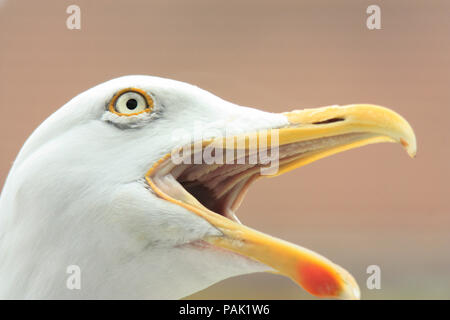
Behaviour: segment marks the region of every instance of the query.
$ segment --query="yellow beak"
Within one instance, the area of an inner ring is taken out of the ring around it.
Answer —
[[[284,128],[268,130],[265,134],[268,145],[273,133],[277,133],[279,146],[294,145],[303,141],[317,141],[326,137],[341,137],[337,139],[329,139],[318,148],[281,161],[278,172],[273,175],[278,175],[336,153],[373,143],[382,142],[398,142],[406,149],[410,156],[414,157],[416,152],[416,141],[414,133],[407,121],[396,113],[386,108],[372,105],[351,105],[340,107],[336,106],[292,111],[284,114],[291,125]],[[347,271],[320,255],[304,248],[259,232],[229,219],[210,210],[198,203],[176,199],[169,196],[160,189],[154,181],[158,164],[147,173],[147,181],[156,193],[163,198],[182,206],[202,217],[222,232],[221,236],[209,237],[205,240],[216,246],[228,249],[268,265],[279,273],[289,277],[310,293],[319,297],[329,297],[349,299],[360,299],[360,290],[355,280]],[[250,146],[246,143],[244,149]]]

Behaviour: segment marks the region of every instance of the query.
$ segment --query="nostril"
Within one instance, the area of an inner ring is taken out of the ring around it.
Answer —
[[[316,125],[323,124],[327,124],[337,122],[343,121],[346,119],[342,118],[330,118],[332,119],[328,119],[323,121],[313,122],[312,124]]]

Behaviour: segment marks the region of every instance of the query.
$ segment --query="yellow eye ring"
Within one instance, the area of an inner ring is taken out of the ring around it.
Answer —
[[[154,105],[153,99],[143,90],[135,88],[128,88],[118,91],[109,103],[108,110],[113,113],[120,116],[131,116],[152,112]]]

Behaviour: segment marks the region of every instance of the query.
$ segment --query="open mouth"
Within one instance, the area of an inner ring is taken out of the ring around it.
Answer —
[[[221,163],[207,164],[193,164],[194,153],[190,156],[186,164],[174,164],[170,157],[159,163],[158,172],[153,176],[153,180],[160,190],[164,190],[167,195],[197,207],[211,211],[239,223],[236,213],[242,202],[251,184],[264,175],[261,174],[261,169],[269,167],[260,159],[259,154],[274,154],[270,147],[263,150],[258,150],[251,153],[246,149],[242,157],[234,157],[233,163],[226,163],[225,158]],[[374,135],[370,133],[350,133],[337,136],[327,137],[293,143],[277,147],[278,165],[282,168],[301,159],[305,159],[332,146],[337,147],[363,139],[368,139]],[[222,154],[228,154],[236,150],[225,150]],[[252,155],[256,161],[251,161]],[[203,153],[203,149],[198,152]]]
[[[224,234],[219,237],[212,237],[204,240],[220,247],[228,249],[268,265],[282,274],[288,276],[312,294],[321,297],[359,298],[359,289],[354,279],[347,271],[323,257],[309,250],[262,233],[242,225],[235,214],[251,184],[262,176],[275,176],[336,153],[372,143],[381,142],[400,142],[411,155],[415,155],[415,136],[409,124],[401,117],[389,109],[367,105],[353,105],[345,107],[333,107],[296,111],[285,114],[290,123],[288,127],[269,130],[271,135],[275,132],[278,138],[277,144],[261,143],[262,138],[270,140],[266,131],[264,138],[260,134],[256,149],[251,149],[246,142],[243,147],[223,150],[223,160],[212,163],[194,163],[195,151],[189,154],[187,162],[175,164],[170,153],[156,163],[146,175],[146,180],[155,193],[164,199],[181,206],[202,217]],[[261,154],[276,155],[270,159],[276,160],[276,170],[269,175],[261,173],[273,164],[259,158]],[[225,154],[234,154],[233,162],[226,161]],[[203,148],[195,152],[203,152],[207,144],[203,142]]]

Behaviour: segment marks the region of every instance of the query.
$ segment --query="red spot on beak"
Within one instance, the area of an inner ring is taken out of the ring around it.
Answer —
[[[339,295],[340,287],[337,276],[332,272],[321,266],[316,264],[301,264],[298,268],[299,277],[301,278],[301,283],[305,290],[312,294],[316,296],[323,297],[336,297]]]

